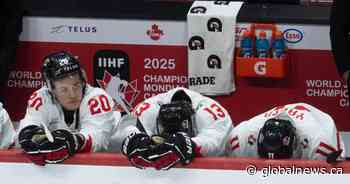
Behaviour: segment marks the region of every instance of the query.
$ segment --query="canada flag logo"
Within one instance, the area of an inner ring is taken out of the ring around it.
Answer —
[[[106,91],[115,101],[117,105],[116,110],[120,111],[121,112],[125,112],[130,113],[133,104],[138,96],[140,92],[137,88],[137,81],[135,80],[129,83],[128,81],[124,80],[123,80],[118,76],[112,76],[108,71],[104,71],[104,75],[102,80],[97,79],[97,81],[98,85]]]
[[[152,25],[150,30],[147,30],[147,35],[153,40],[159,40],[161,37],[162,36],[164,35],[163,30],[159,29],[159,26],[155,24]]]

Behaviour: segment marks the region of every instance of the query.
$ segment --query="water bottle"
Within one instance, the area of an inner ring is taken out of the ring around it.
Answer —
[[[243,34],[242,41],[241,39],[240,46],[240,56],[243,57],[253,57],[253,43],[250,31],[245,31]]]
[[[281,31],[276,31],[274,40],[272,42],[272,57],[275,59],[283,59],[281,58],[285,57],[285,48],[286,50],[285,40],[283,39],[283,35]]]
[[[264,31],[260,31],[258,36],[256,40],[256,45],[257,57],[260,58],[265,58],[269,57],[269,50],[270,48],[269,41],[266,37],[266,32]]]

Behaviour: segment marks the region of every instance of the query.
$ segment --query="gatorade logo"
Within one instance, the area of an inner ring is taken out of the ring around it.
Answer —
[[[195,6],[197,7],[192,7],[190,11],[190,13],[197,14],[197,13],[202,14],[204,14],[205,13],[207,9],[203,6]]]
[[[215,69],[215,68],[220,69],[221,69],[221,60],[218,56],[214,55],[210,55],[207,60],[207,64],[208,68]]]
[[[216,18],[210,18],[207,23],[207,28],[209,32],[222,32],[222,23],[220,19]]]
[[[266,75],[266,62],[262,61],[257,62],[254,66],[254,70],[257,75]]]
[[[227,1],[222,0],[218,0],[213,3],[216,5],[229,5],[230,1],[225,0]]]
[[[202,37],[198,36],[195,36],[191,37],[189,41],[188,46],[190,50],[203,50],[204,48],[204,39]]]

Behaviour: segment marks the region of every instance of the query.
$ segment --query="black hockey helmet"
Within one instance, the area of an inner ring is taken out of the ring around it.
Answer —
[[[171,99],[171,102],[180,101],[185,101],[191,104],[192,102],[191,98],[187,95],[185,91],[181,89],[180,89],[176,91],[173,95]]]
[[[172,102],[169,102],[171,103],[161,105],[160,108],[157,119],[157,126],[158,134],[159,134],[165,137],[173,134],[177,132],[183,132],[187,133],[190,137],[194,136],[194,129],[193,125],[194,121],[194,111],[192,107],[191,103],[190,103],[186,101],[176,101]]]
[[[294,150],[296,146],[296,130],[289,120],[277,119],[273,118],[267,120],[264,124],[264,126],[260,129],[258,137],[258,153],[261,158],[276,159],[284,159],[291,158]]]
[[[85,79],[82,72],[79,62],[75,57],[68,53],[64,51],[60,51],[60,52],[53,53],[49,55],[44,58],[44,62],[42,67],[42,71],[44,79],[50,90],[51,88],[52,90],[53,81],[64,78],[71,75],[78,73],[84,85],[85,85]]]

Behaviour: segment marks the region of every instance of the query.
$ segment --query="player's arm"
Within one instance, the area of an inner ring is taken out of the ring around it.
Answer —
[[[231,131],[233,127],[232,121],[227,111],[220,105],[216,102],[212,100],[206,100],[202,105],[196,112],[196,118],[195,116],[198,132],[197,136],[192,138],[196,145],[196,154],[203,156],[218,156],[224,154],[225,150],[225,146],[227,142],[228,136]]]
[[[242,156],[241,151],[244,148],[245,144],[243,143],[244,139],[243,134],[243,128],[242,131],[239,124],[238,126],[233,129],[232,130],[230,133],[226,142],[225,149],[225,155],[228,156],[233,157]]]
[[[52,132],[45,128],[50,121],[50,114],[51,114],[50,110],[51,96],[47,95],[44,90],[40,90],[33,93],[30,98],[29,98],[25,117],[20,122],[20,127],[18,133],[18,142],[23,150],[26,156],[32,161],[36,164],[40,165],[44,165],[47,163],[58,163],[63,161],[67,159],[71,156],[76,152],[78,146],[76,137],[73,134],[66,130],[56,130]],[[51,110],[55,110],[54,108]]]
[[[25,127],[32,125],[38,126],[42,126],[42,123],[46,123],[45,124],[49,122],[49,117],[50,113],[48,109],[49,107],[48,108],[49,99],[42,90],[38,90],[33,93],[29,98],[27,102],[27,104],[25,116],[20,122],[19,127],[19,132]]]
[[[334,162],[337,160],[343,160],[345,157],[345,148],[343,140],[336,127],[333,118],[327,113],[323,112],[318,109],[311,106],[306,106],[307,104],[305,106],[311,109],[311,113],[315,119],[319,126],[318,134],[308,133],[311,144],[310,143],[309,152],[310,158],[316,160],[327,160],[327,162]]]
[[[9,148],[14,145],[15,138],[16,134],[16,132],[14,128],[11,120],[6,110],[2,108],[2,104],[0,103],[0,143],[0,149],[5,149]]]
[[[147,167],[153,167],[152,159],[148,158],[154,153],[151,151],[153,143],[150,135],[153,135],[155,132],[156,119],[159,108],[159,105],[149,102],[147,100],[137,105],[131,115],[130,115],[121,121],[121,124],[128,124],[122,131],[122,136],[123,141],[121,151],[128,159],[132,165],[138,168],[143,169]]]
[[[330,163],[334,162],[338,160],[341,160],[345,158],[345,147],[342,138],[339,133],[335,130],[330,134],[331,133],[327,134],[322,133],[318,136],[313,138],[310,149],[307,151],[309,151],[310,159],[315,160],[325,160]]]
[[[25,131],[26,136],[27,134],[26,138],[19,136],[18,137],[18,141],[21,146],[22,149],[26,152],[32,152],[33,150],[37,150],[39,149],[37,145],[36,146],[35,145],[28,142],[32,142],[31,138],[36,135],[39,134],[37,135],[45,134],[44,129],[42,125],[45,124],[49,123],[49,118],[48,116],[50,115],[48,102],[49,104],[48,98],[43,91],[44,90],[37,90],[30,96],[28,101],[27,103],[26,112],[24,118],[20,121],[18,131],[18,135],[23,135]]]

